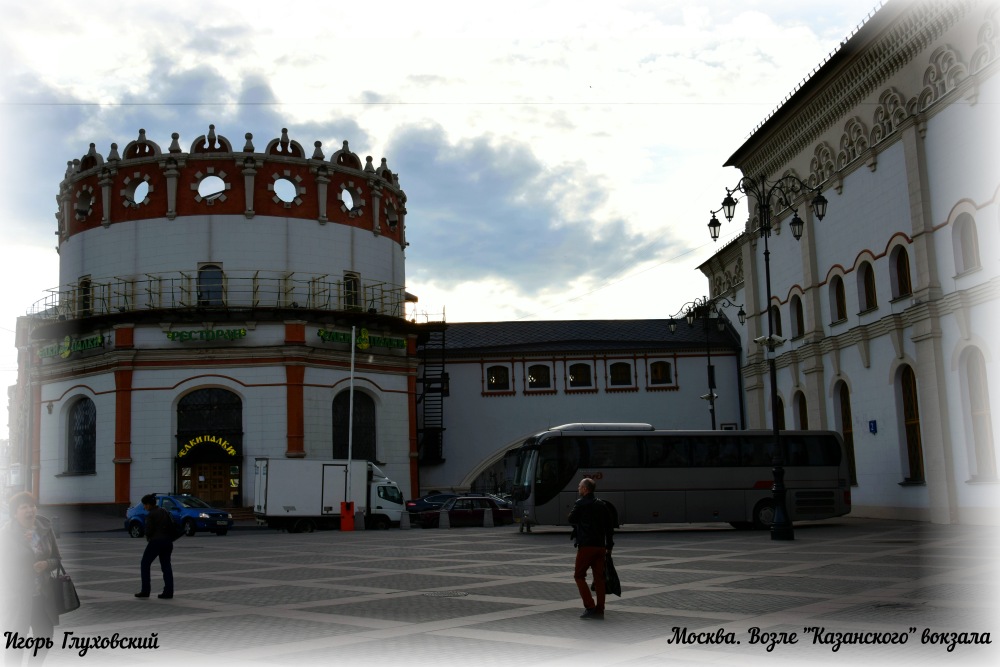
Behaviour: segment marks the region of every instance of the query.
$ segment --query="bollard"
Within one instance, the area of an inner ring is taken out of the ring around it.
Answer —
[[[484,509],[483,522],[483,527],[493,527],[494,525],[492,510],[491,508]]]
[[[365,512],[359,509],[355,511],[354,518],[354,530],[366,530]]]
[[[439,512],[439,528],[450,528],[450,522],[449,513],[443,510]]]
[[[409,512],[405,511],[401,513],[399,528],[402,529],[407,530],[411,528]]]
[[[352,531],[355,529],[354,522],[354,502],[341,502],[340,529],[345,532]]]

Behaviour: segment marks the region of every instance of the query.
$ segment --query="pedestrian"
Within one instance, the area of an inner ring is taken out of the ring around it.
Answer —
[[[30,493],[22,492],[12,496],[8,502],[9,520],[2,528],[2,567],[4,580],[2,603],[3,631],[26,638],[30,631],[36,642],[40,639],[52,639],[54,626],[58,625],[59,617],[53,596],[52,576],[60,566],[60,555],[50,521],[37,513],[37,503]],[[40,663],[46,652],[44,644],[31,650],[36,663]],[[7,664],[20,664],[19,654],[13,661]]]
[[[134,596],[138,598],[149,598],[151,590],[151,566],[154,560],[159,559],[164,583],[163,591],[157,597],[161,599],[172,599],[174,591],[174,585],[171,558],[173,543],[179,533],[169,512],[156,505],[156,496],[148,493],[140,500],[147,512],[145,519],[145,535],[147,543],[140,565],[141,583],[141,590]]]
[[[583,478],[578,485],[579,496],[568,518],[568,523],[574,527],[572,535],[577,550],[574,575],[585,609],[581,619],[603,619],[605,608],[605,559],[614,546],[613,536],[614,522],[607,505],[595,496],[596,482],[590,478]],[[596,604],[587,584],[586,577],[588,568],[592,570],[596,595]]]

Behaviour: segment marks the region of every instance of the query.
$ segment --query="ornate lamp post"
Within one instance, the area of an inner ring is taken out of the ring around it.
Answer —
[[[701,397],[709,401],[712,430],[716,430],[715,398],[717,399],[714,369],[711,360],[711,320],[715,320],[716,326],[720,332],[724,331],[729,321],[721,308],[728,307],[735,307],[735,304],[724,298],[711,300],[706,297],[702,297],[685,304],[672,318],[669,325],[672,334],[676,331],[677,321],[677,316],[684,313],[688,326],[693,326],[696,319],[701,320],[703,324],[706,337],[706,341],[708,380],[709,392]],[[741,305],[738,316],[741,325],[745,323],[746,314]]]
[[[794,540],[794,532],[787,510],[786,499],[787,491],[784,484],[784,455],[777,413],[778,397],[776,378],[775,348],[785,341],[774,334],[768,240],[771,233],[772,205],[780,212],[789,208],[793,208],[793,217],[789,224],[793,236],[798,241],[802,236],[804,224],[793,204],[807,193],[814,193],[811,203],[814,215],[821,221],[826,215],[828,202],[819,189],[811,187],[796,176],[786,175],[773,182],[744,176],[733,189],[728,189],[720,209],[711,212],[711,219],[708,225],[713,242],[718,240],[721,224],[715,214],[721,210],[729,222],[734,218],[737,201],[732,194],[739,192],[751,198],[757,209],[760,235],[764,242],[764,256],[768,336],[756,338],[755,342],[766,346],[769,369],[773,434],[775,445],[775,452],[772,469],[774,481],[772,489],[774,508],[774,515],[771,527],[771,540]]]

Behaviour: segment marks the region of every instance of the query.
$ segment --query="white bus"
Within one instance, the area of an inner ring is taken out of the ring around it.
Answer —
[[[577,495],[578,480],[588,476],[597,482],[597,496],[614,504],[621,524],[728,522],[736,528],[769,528],[774,515],[772,467],[776,451],[772,431],[661,431],[648,424],[567,424],[536,434],[519,446],[512,494],[515,501],[515,519],[521,522],[522,530],[533,525],[564,525]],[[847,460],[840,434],[827,431],[782,431],[787,509],[791,521],[838,517],[850,513],[851,495]]]

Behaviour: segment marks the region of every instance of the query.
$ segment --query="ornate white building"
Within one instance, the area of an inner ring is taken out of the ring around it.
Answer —
[[[821,189],[830,203],[822,221],[809,209],[810,192],[804,187],[787,208],[776,206],[770,238],[771,302],[767,302],[766,269],[755,201],[743,233],[700,267],[710,280],[713,296],[730,294],[747,303],[748,326],[740,332],[748,362],[743,370],[749,426],[769,429],[773,410],[788,428],[834,429],[842,432],[853,454],[853,514],[948,522],[995,523],[998,509],[997,434],[1000,369],[998,241],[1000,237],[1000,79],[1000,11],[995,1],[892,0],[883,6],[778,108],[726,162],[748,178],[772,182],[789,175]],[[772,406],[768,368],[763,349],[753,341],[768,334],[767,305],[773,307],[777,332],[788,341],[776,349],[778,404]],[[793,209],[805,219],[804,233],[798,242],[789,229]]]
[[[95,148],[69,164],[58,194],[59,284],[18,323],[19,382],[14,392],[12,434],[30,477],[25,484],[45,504],[71,503],[124,504],[152,491],[191,492],[221,506],[248,505],[254,457],[346,458],[352,363],[355,419],[352,443],[354,457],[378,461],[406,491],[416,477],[415,331],[405,317],[404,265],[406,197],[384,159],[378,167],[352,153],[347,144],[326,159],[318,141],[310,154],[284,131],[258,151],[249,133],[238,148],[211,127],[184,152],[176,132],[165,152],[140,129],[138,138],[102,157]]]

